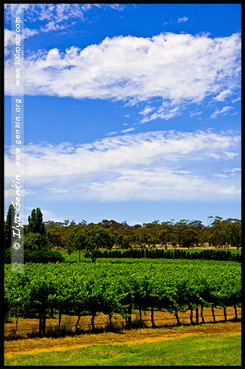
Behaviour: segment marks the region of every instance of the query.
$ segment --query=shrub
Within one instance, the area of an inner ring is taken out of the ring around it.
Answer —
[[[46,250],[24,250],[24,261],[26,262],[41,263],[45,263],[52,262],[50,263],[62,262],[65,260],[61,254],[59,252],[50,250],[48,249],[44,249]],[[5,251],[4,258],[4,263],[10,264],[11,262],[11,250],[9,249]]]
[[[25,263],[26,262],[41,263],[45,263],[52,262],[50,263],[63,262],[64,260],[63,256],[59,253],[60,252],[49,250],[36,250],[30,251],[32,250],[26,250],[24,254]]]

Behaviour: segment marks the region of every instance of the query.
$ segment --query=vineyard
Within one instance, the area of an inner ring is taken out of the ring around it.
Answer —
[[[241,263],[227,261],[201,260],[177,260],[165,259],[161,260],[139,259],[99,259],[96,264],[86,262],[76,263],[36,264],[26,263],[24,273],[11,273],[11,265],[5,265],[5,319],[16,316],[16,329],[19,317],[39,319],[39,336],[46,336],[46,319],[58,313],[60,326],[63,315],[76,316],[76,330],[79,330],[79,323],[82,316],[90,316],[92,330],[95,330],[95,316],[100,313],[107,314],[111,326],[113,316],[119,314],[125,322],[125,328],[132,328],[132,316],[137,311],[141,323],[143,311],[149,312],[152,327],[155,327],[155,316],[157,312],[164,311],[171,313],[176,320],[176,324],[181,324],[179,314],[189,311],[191,324],[205,323],[203,309],[207,307],[212,311],[213,320],[215,323],[215,307],[223,308],[224,320],[227,320],[226,308],[231,306],[234,310],[234,317],[237,318],[237,307],[241,306]]]
[[[174,259],[195,259],[218,260],[235,261],[242,262],[242,256],[237,252],[232,254],[230,250],[226,251],[220,250],[187,250],[176,249],[172,250],[156,249],[131,249],[129,250],[99,250],[95,253],[97,258],[150,258],[155,259],[159,258]]]

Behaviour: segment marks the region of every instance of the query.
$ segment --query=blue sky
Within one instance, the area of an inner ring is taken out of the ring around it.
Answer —
[[[27,217],[32,208],[40,207],[46,220],[74,219],[77,223],[83,220],[96,223],[104,219],[110,219],[131,224],[174,219],[199,219],[206,225],[209,216],[241,218],[241,105],[240,76],[241,8],[240,4],[106,4],[23,4],[16,7],[24,13],[25,94],[24,101],[25,189],[25,212]],[[10,152],[11,48],[14,42],[14,33],[11,29],[11,8],[6,4],[5,9],[5,181],[6,190],[5,199],[6,213],[10,199],[10,170],[14,160]]]

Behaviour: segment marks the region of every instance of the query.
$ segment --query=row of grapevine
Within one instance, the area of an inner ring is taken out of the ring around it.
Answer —
[[[54,311],[59,312],[60,322],[62,314],[77,315],[77,329],[81,315],[90,315],[92,329],[94,329],[94,317],[101,312],[108,315],[110,322],[113,314],[120,313],[130,329],[132,312],[136,310],[140,311],[140,320],[143,311],[150,310],[152,324],[154,328],[154,310],[165,310],[175,315],[177,323],[179,324],[179,312],[190,310],[191,321],[193,317],[193,310],[200,308],[203,321],[202,311],[203,307],[211,307],[218,306],[224,308],[224,315],[226,307],[241,305],[241,271],[238,263],[228,262],[177,260],[154,261],[148,260],[137,260],[137,262],[127,263],[112,263],[108,261],[99,263],[95,266],[87,263],[73,264],[60,263],[43,265],[30,263],[26,264],[24,273],[19,274],[11,272],[10,266],[6,264],[5,283],[5,314],[25,317],[34,316],[39,319],[39,335],[45,335],[46,329],[46,318]]]
[[[236,261],[241,262],[242,260],[241,253],[233,254],[229,251],[213,250],[206,250],[191,252],[184,250],[174,249],[176,250],[152,249],[132,249],[128,250],[112,250],[106,251],[99,250],[95,253],[97,258],[151,258],[158,259],[156,258],[177,259],[196,259],[215,260],[232,261]]]

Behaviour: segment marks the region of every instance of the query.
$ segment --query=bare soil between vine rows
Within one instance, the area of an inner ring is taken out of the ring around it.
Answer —
[[[22,338],[26,338],[28,333],[35,331],[38,332],[39,323],[38,319],[19,319],[17,329],[17,334]],[[165,311],[154,311],[154,319],[156,327],[167,326],[173,326],[177,323],[175,315]],[[101,313],[96,316],[94,321],[96,329],[104,329],[109,323],[108,315]],[[79,328],[86,332],[91,332],[91,316],[82,316],[79,323]],[[67,323],[75,332],[75,325],[77,320],[77,316],[62,316],[61,325]],[[190,312],[189,310],[185,312],[179,312],[179,319],[182,324],[190,324]],[[142,312],[142,319],[145,327],[152,327],[151,318],[150,310],[146,312]],[[213,318],[211,308],[203,308],[203,315],[206,323],[210,323],[213,322]],[[112,321],[114,326],[121,327],[126,323],[119,314],[114,314]],[[224,317],[223,308],[214,308],[215,318],[216,322],[224,321]],[[8,336],[15,327],[15,319],[10,323],[5,323],[5,337]],[[235,318],[235,312],[233,307],[226,307],[227,320],[231,320]],[[47,318],[46,326],[55,326],[59,323],[57,316],[55,319]],[[132,313],[132,323],[139,319],[139,313]],[[241,308],[237,306],[237,315],[240,320],[241,318]],[[196,321],[196,313],[193,309],[193,320]],[[199,323],[202,321],[199,307]]]

